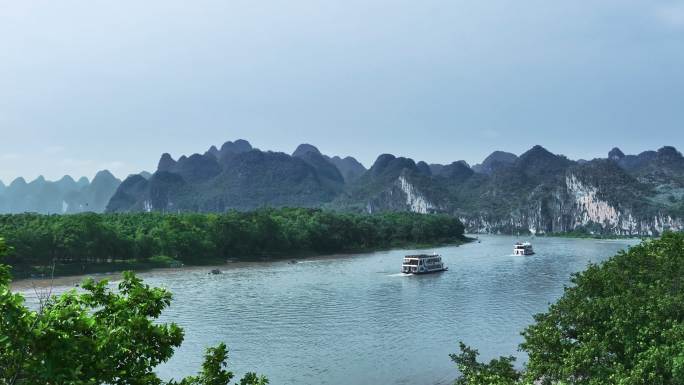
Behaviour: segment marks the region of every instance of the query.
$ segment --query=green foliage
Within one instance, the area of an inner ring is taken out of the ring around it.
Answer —
[[[180,381],[163,382],[153,371],[156,366],[170,359],[174,351],[183,342],[183,330],[175,324],[162,324],[154,322],[171,302],[171,293],[163,289],[149,287],[132,273],[126,273],[116,292],[110,289],[107,281],[86,280],[82,286],[85,292],[79,293],[73,290],[59,296],[45,299],[37,310],[31,310],[24,305],[24,297],[10,291],[10,280],[7,266],[0,264],[0,385],[68,384],[73,385],[94,385],[101,384],[124,385],[227,385],[234,375],[225,369],[227,360],[227,349],[224,344],[208,349],[202,369],[198,376],[186,378]],[[264,378],[249,372],[239,384],[263,385],[269,382]],[[4,242],[0,238],[0,254],[5,251]]]
[[[169,267],[181,265],[180,261],[177,260],[171,257],[163,255],[156,255],[149,258],[149,262],[153,263],[153,264],[165,267]]]
[[[234,376],[233,373],[225,369],[228,358],[228,351],[226,345],[222,343],[216,347],[208,348],[205,358],[205,361],[202,366],[202,370],[198,376],[188,377],[182,380],[178,385],[219,385],[228,384]],[[252,372],[248,372],[240,381],[239,385],[267,385],[269,382],[267,378],[263,376],[259,376]]]
[[[390,213],[374,215],[329,212],[317,209],[286,208],[282,209],[264,209],[251,212],[230,211],[224,214],[170,214],[152,213],[118,214],[41,215],[35,214],[0,215],[0,232],[14,248],[7,262],[21,270],[32,270],[34,266],[73,265],[81,267],[75,272],[83,272],[86,266],[129,261],[152,263],[179,261],[186,264],[195,264],[253,257],[274,256],[306,252],[325,253],[387,247],[405,243],[428,243],[463,239],[463,225],[455,218],[443,215],[424,215],[409,213]]]
[[[0,260],[5,257],[10,253],[11,249],[12,248],[8,247],[6,243],[4,238],[0,237]]]
[[[665,233],[661,239],[645,242],[617,255],[600,265],[592,265],[585,271],[572,277],[573,286],[566,289],[564,295],[544,313],[535,316],[535,323],[522,332],[525,339],[520,348],[529,355],[529,361],[519,379],[511,374],[510,358],[502,358],[487,364],[476,363],[473,351],[463,347],[461,356],[452,356],[464,374],[457,384],[481,385],[498,384],[518,384],[639,385],[675,385],[684,383],[684,233]]]
[[[513,385],[517,383],[520,378],[520,373],[513,368],[514,357],[503,357],[492,360],[489,364],[485,364],[477,362],[478,351],[470,348],[461,342],[460,345],[461,354],[450,354],[452,361],[456,363],[458,368],[461,373],[461,377],[455,381],[455,385],[483,384],[494,385]]]
[[[644,243],[614,257],[603,264],[590,266],[586,271],[573,277],[572,281],[575,286],[566,290],[565,295],[546,312],[535,317],[536,323],[524,331],[525,341],[522,346],[530,356],[527,378],[544,378],[546,383],[554,381],[571,381],[578,384],[682,384],[684,380],[681,364],[684,357],[684,259],[684,234],[668,233],[659,240]]]

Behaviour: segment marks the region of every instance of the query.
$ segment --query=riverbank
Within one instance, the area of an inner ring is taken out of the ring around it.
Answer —
[[[222,259],[216,258],[207,258],[194,260],[194,263],[183,263],[179,260],[165,256],[157,256],[143,261],[127,260],[82,264],[77,263],[33,266],[12,266],[12,273],[15,281],[33,279],[49,279],[53,277],[85,276],[93,274],[113,274],[124,271],[133,271],[140,272],[163,269],[171,269],[185,267],[219,267],[234,263],[245,262],[267,262],[290,261],[339,255],[348,255],[400,249],[426,249],[450,246],[457,246],[478,240],[474,238],[462,236],[448,239],[442,239],[430,243],[396,242],[387,247],[350,248],[328,253],[322,253],[311,250],[289,253],[285,252],[279,253],[270,253],[266,255],[254,255]]]
[[[343,213],[304,208],[279,208],[242,212],[232,211],[220,214],[198,213],[183,213],[175,214],[159,213],[44,215],[32,214],[0,215],[0,237],[4,237],[10,250],[3,263],[13,266],[16,274],[22,277],[89,273],[116,270],[135,270],[178,265],[202,265],[222,263],[228,260],[251,260],[288,258],[292,256],[304,255],[370,251],[410,245],[438,245],[450,241],[463,242],[463,224],[456,218],[444,214],[390,213],[367,214],[355,213]]]
[[[541,238],[535,242],[536,255],[524,258],[511,256],[512,245],[517,239],[511,236],[481,235],[480,241],[454,246],[427,248],[422,251],[406,248],[358,254],[329,254],[298,259],[298,264],[285,259],[276,261],[235,262],[216,266],[187,266],[176,269],[153,269],[139,274],[146,284],[171,290],[175,299],[161,317],[160,322],[176,322],[187,330],[185,342],[173,359],[157,368],[164,381],[196,373],[205,347],[224,340],[236,354],[230,365],[236,376],[252,370],[268,376],[274,384],[319,385],[322,372],[328,385],[363,384],[451,384],[458,374],[447,354],[457,351],[460,340],[475,344],[485,360],[502,355],[519,355],[517,348],[522,339],[518,333],[533,321],[532,315],[544,311],[562,294],[571,274],[586,269],[588,263],[598,263],[635,243],[630,241],[617,241]],[[414,276],[400,274],[402,256],[411,253],[433,253],[441,254],[449,269],[444,273]],[[35,303],[34,286],[47,291],[51,286],[49,280],[24,280],[13,285],[26,296],[28,305]],[[74,289],[84,276],[55,278],[52,294]],[[94,279],[109,279],[116,287],[121,273],[97,275]],[[421,324],[425,333],[406,333],[405,325]],[[219,268],[223,274],[208,274],[212,268]],[[396,364],[413,361],[415,368]],[[522,356],[518,364],[525,365]]]
[[[607,234],[591,233],[580,231],[574,231],[570,232],[559,232],[551,233],[533,234],[528,232],[515,234],[498,234],[476,233],[470,233],[468,235],[476,238],[483,235],[491,235],[514,236],[521,238],[546,237],[564,238],[583,239],[627,240],[630,239],[645,239],[656,238],[655,236],[639,235],[625,235]]]
[[[605,234],[595,234],[580,232],[567,232],[565,233],[553,233],[537,235],[535,236],[540,237],[550,237],[563,238],[586,239],[595,239],[614,240],[637,239],[644,239],[655,238],[651,236],[627,235]]]

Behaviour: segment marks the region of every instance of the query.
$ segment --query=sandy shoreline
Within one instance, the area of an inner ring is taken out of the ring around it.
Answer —
[[[367,253],[349,253],[347,254],[337,254],[315,255],[304,257],[299,256],[290,258],[280,258],[271,260],[251,261],[231,261],[224,264],[206,265],[190,265],[181,267],[167,268],[158,268],[135,271],[136,274],[142,278],[148,277],[154,275],[162,275],[183,272],[188,272],[205,271],[208,273],[213,269],[218,269],[222,271],[226,271],[251,266],[282,264],[288,264],[295,260],[296,262],[329,259],[333,259],[350,258]],[[53,287],[77,287],[85,278],[92,278],[96,280],[108,279],[111,283],[120,280],[122,276],[122,271],[114,271],[116,272],[85,274],[81,275],[59,276],[52,278],[26,278],[13,280],[11,284],[12,291],[30,292],[36,289],[43,289]]]

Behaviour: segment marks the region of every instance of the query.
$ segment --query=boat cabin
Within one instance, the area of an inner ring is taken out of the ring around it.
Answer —
[[[443,271],[447,270],[448,268],[444,266],[441,256],[436,254],[430,255],[423,254],[419,255],[409,255],[404,257],[402,268],[402,273],[413,274],[419,274]]]
[[[514,246],[513,254],[516,255],[530,255],[534,254],[534,252],[531,243],[527,242],[521,243],[523,242],[517,242]]]

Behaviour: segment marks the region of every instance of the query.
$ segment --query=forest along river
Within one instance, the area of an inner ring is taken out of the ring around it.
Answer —
[[[572,273],[583,270],[589,262],[599,262],[640,241],[636,240],[605,240],[550,238],[532,238],[536,255],[522,257],[511,256],[515,236],[480,236],[481,242],[423,250],[398,250],[304,259],[295,264],[285,261],[257,263],[234,263],[219,267],[224,274],[209,275],[210,267],[155,271],[140,274],[148,284],[166,287],[174,293],[174,301],[160,320],[179,323],[186,331],[185,342],[171,361],[159,367],[158,372],[165,378],[178,378],[199,371],[205,348],[225,340],[230,349],[229,368],[239,376],[250,370],[266,375],[274,385],[423,384],[448,384],[458,375],[447,354],[458,351],[459,339],[478,349],[486,360],[499,355],[518,355],[524,361],[516,349],[522,339],[519,333],[532,321],[532,315],[546,310],[548,304],[560,296]],[[399,275],[403,255],[415,253],[433,253],[440,253],[449,268],[447,272],[421,276]],[[69,278],[56,280],[55,293],[71,288],[78,279]],[[30,281],[20,281],[15,286],[29,297],[35,297]]]

